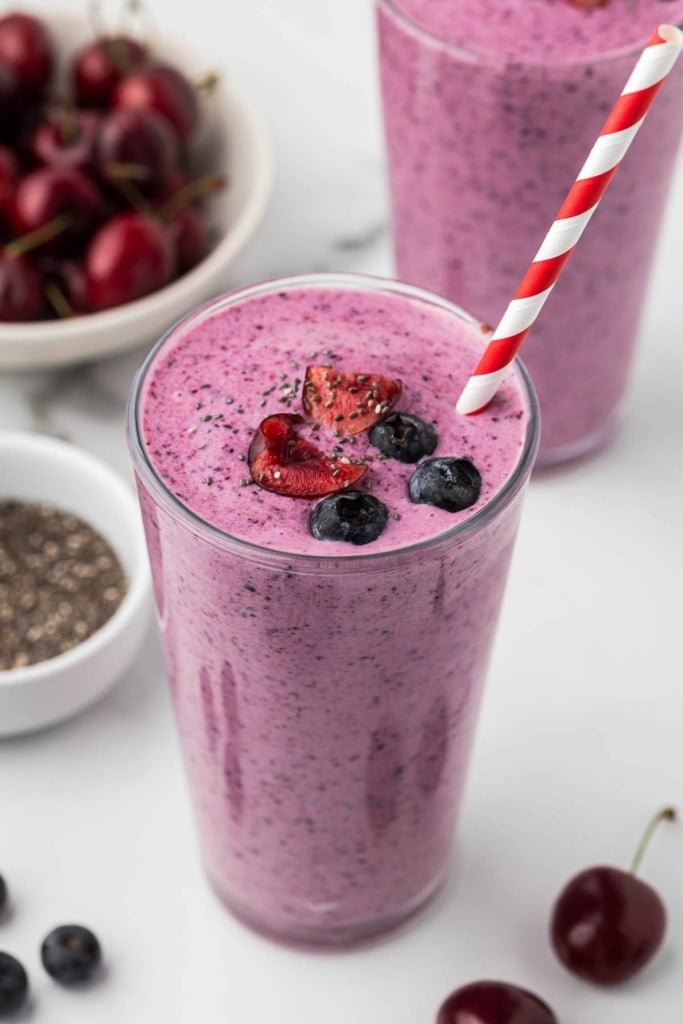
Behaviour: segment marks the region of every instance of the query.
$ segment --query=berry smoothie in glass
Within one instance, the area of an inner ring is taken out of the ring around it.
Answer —
[[[421,0],[377,0],[379,51],[397,269],[401,278],[443,294],[488,322],[497,323],[546,232],[644,46],[660,22],[683,23],[683,0]],[[553,466],[589,452],[610,440],[620,418],[654,250],[683,124],[683,63],[663,86],[644,125],[524,346],[524,358],[534,380],[544,415],[538,465]]]
[[[482,689],[525,491],[538,441],[538,412],[532,387],[518,362],[484,414],[467,417],[454,412],[454,402],[487,340],[480,324],[441,298],[397,283],[350,275],[316,275],[264,283],[218,299],[178,323],[151,353],[136,379],[129,408],[129,438],[143,513],[173,702],[206,871],[215,891],[239,917],[268,934],[294,941],[344,944],[391,928],[422,906],[445,880]]]

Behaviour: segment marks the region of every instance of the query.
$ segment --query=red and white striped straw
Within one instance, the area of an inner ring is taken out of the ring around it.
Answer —
[[[457,411],[464,414],[478,413],[488,405],[556,283],[562,269],[594,213],[611,179],[643,122],[656,94],[674,65],[683,47],[683,32],[674,26],[661,25],[641,55],[578,176],[571,188],[540,248],[493,334],[487,347],[457,402]]]

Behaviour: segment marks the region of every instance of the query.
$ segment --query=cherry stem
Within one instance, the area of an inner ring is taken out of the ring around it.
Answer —
[[[122,180],[137,181],[148,181],[152,174],[151,169],[141,164],[126,162],[111,162],[106,164],[105,170],[108,177],[116,179],[118,181]]]
[[[19,258],[63,232],[72,222],[72,218],[66,214],[61,214],[33,231],[7,244],[4,249],[5,256],[10,259]]]
[[[44,287],[44,291],[46,298],[57,314],[60,319],[69,319],[75,317],[75,312],[61,288],[53,281],[48,281]]]
[[[128,176],[113,176],[113,183],[136,212],[147,215],[153,211],[151,205],[141,192],[132,178]]]
[[[78,121],[74,99],[72,95],[69,95],[63,99],[61,114],[59,124],[60,138],[63,146],[69,146],[73,145],[78,141],[79,135],[79,128]]]
[[[226,186],[226,176],[215,174],[207,174],[186,184],[159,209],[158,216],[165,221],[171,221],[182,210],[196,200],[215,194]]]
[[[219,74],[215,72],[208,72],[195,82],[195,87],[196,91],[208,96],[212,94],[216,88],[220,80]]]
[[[675,821],[677,817],[677,813],[674,807],[665,807],[656,814],[647,827],[637,847],[629,872],[635,875],[639,869],[645,853],[651,839],[660,822],[665,821]]]

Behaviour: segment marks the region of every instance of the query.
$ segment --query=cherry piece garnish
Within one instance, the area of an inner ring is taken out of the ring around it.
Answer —
[[[552,944],[560,960],[573,974],[599,985],[613,985],[629,979],[650,962],[662,944],[666,929],[666,912],[662,900],[654,889],[635,875],[654,830],[660,821],[676,819],[675,810],[669,807],[659,812],[649,825],[640,843],[630,871],[608,866],[597,866],[582,871],[569,882],[558,898],[553,909],[551,924]]]
[[[196,125],[199,115],[199,104],[195,87],[179,70],[167,64],[157,63],[132,73],[121,81],[114,92],[113,106],[151,109],[165,117],[173,127],[181,141],[186,141]]]
[[[0,254],[0,321],[11,322],[18,322],[38,319],[43,309],[44,303],[40,275],[29,261],[22,257],[8,256],[3,250]]]
[[[548,1005],[532,992],[509,983],[493,981],[479,981],[465,986],[455,991],[444,1001],[437,1014],[436,1024],[557,1024],[557,1018]]]
[[[16,186],[20,173],[19,163],[14,153],[8,147],[0,146],[0,218],[4,220],[8,216]]]
[[[355,483],[365,474],[368,466],[350,461],[347,457],[339,458],[325,455],[311,442],[300,437],[296,429],[304,420],[297,414],[275,414],[262,421],[252,441],[249,451],[249,464],[252,477],[255,483],[267,490],[297,498],[314,498],[341,491]]]
[[[45,25],[35,17],[21,13],[10,13],[0,19],[0,59],[10,65],[15,72],[20,83],[24,88],[33,93],[41,93],[47,85],[52,74],[54,61],[51,42]]]
[[[55,168],[41,168],[22,178],[17,187],[11,210],[12,225],[17,236],[32,233],[61,215],[69,221],[66,229],[44,245],[43,252],[53,254],[61,254],[71,252],[80,247],[104,217],[104,201],[98,189],[88,177],[76,170]]]
[[[103,177],[114,182],[122,178],[132,180],[141,188],[154,187],[165,181],[176,169],[180,154],[177,136],[165,118],[151,110],[127,108],[113,109],[103,119],[99,136],[97,151],[98,166]]]
[[[327,366],[308,366],[306,372],[302,396],[303,410],[316,421],[338,434],[354,435],[370,428],[388,413],[401,395],[402,385],[400,380],[392,380],[377,374],[365,373],[341,373]]]
[[[111,105],[113,94],[120,81],[146,62],[146,50],[137,41],[125,36],[104,36],[83,47],[74,57],[71,72],[73,88],[77,103],[84,106],[107,108]]]
[[[97,112],[72,109],[68,107],[60,107],[50,112],[48,116],[37,125],[29,144],[29,151],[38,164],[84,171],[90,171],[94,162],[95,149],[102,117]]]
[[[92,310],[101,310],[130,302],[162,287],[170,281],[175,271],[175,262],[173,248],[164,225],[154,218],[139,213],[129,212],[116,215],[96,233],[86,251],[85,259],[88,305]]]
[[[606,6],[611,0],[565,0],[570,4],[581,9],[592,9]]]

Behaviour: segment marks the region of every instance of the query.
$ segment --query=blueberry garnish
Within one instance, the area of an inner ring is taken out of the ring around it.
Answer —
[[[437,444],[438,439],[434,427],[413,414],[392,412],[384,419],[371,428],[368,439],[381,452],[387,456],[405,463],[416,463],[422,456],[432,454]]]
[[[28,989],[28,979],[26,971],[22,965],[16,958],[5,952],[0,952],[0,1018],[13,1013],[21,1007],[26,997]]]
[[[478,500],[481,489],[481,477],[479,472],[469,460],[450,457],[428,459],[416,469],[409,481],[409,495],[412,502],[430,504],[451,512],[458,512],[471,506]]]
[[[377,539],[383,531],[388,521],[389,513],[388,508],[374,496],[358,491],[349,490],[328,496],[318,503],[313,510],[310,517],[310,531],[315,538],[321,540],[338,540],[357,545],[364,545]]]
[[[62,985],[69,985],[84,981],[90,978],[101,961],[101,950],[97,938],[89,929],[79,925],[62,925],[50,932],[43,942],[41,949],[41,959],[47,973]]]

